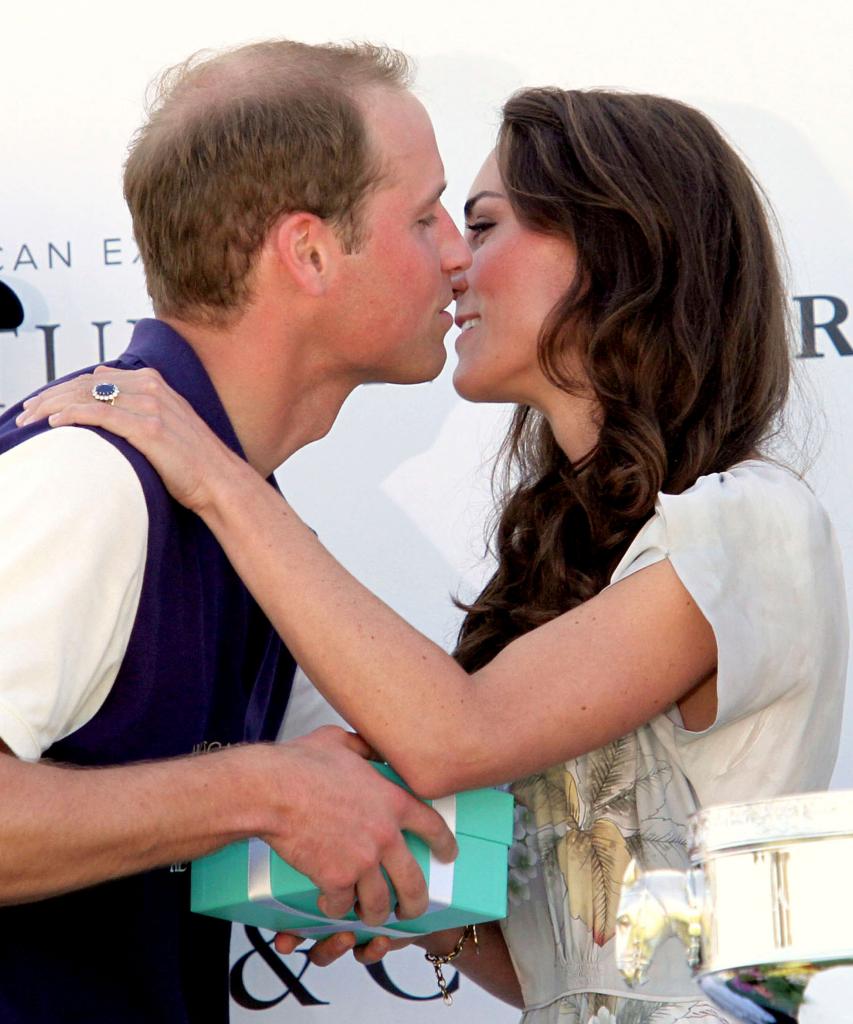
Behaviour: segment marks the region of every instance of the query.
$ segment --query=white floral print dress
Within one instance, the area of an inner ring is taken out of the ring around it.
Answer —
[[[524,1024],[672,1024],[683,1021],[727,1022],[730,1018],[706,1000],[691,976],[681,944],[673,937],[659,946],[645,987],[629,990],[614,964],[615,917],[623,873],[632,857],[645,869],[687,867],[686,830],[688,818],[700,806],[826,788],[837,752],[846,669],[847,633],[845,594],[837,545],[823,509],[803,483],[783,468],[754,461],[702,479],[680,496],[660,495],[655,515],[641,530],[610,582],[667,557],[716,633],[718,652],[718,712],[712,727],[698,734],[684,730],[676,708],[600,749],[516,782],[511,788],[517,800],[515,841],[510,851],[510,910],[503,929],[525,998]]]

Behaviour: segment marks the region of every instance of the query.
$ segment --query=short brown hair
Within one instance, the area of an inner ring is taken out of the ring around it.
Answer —
[[[357,94],[370,87],[405,88],[410,80],[410,63],[401,52],[372,44],[310,45],[288,40],[271,40],[215,54],[198,53],[158,78],[146,121],[132,141],[124,172],[124,194],[132,215],[135,236],[156,313],[224,326],[251,298],[250,273],[256,255],[276,218],[301,209],[331,221],[348,251],[360,245],[360,207],[366,195],[381,179],[382,169],[370,141]]]

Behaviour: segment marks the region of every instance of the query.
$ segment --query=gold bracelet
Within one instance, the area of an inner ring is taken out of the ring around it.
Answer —
[[[453,999],[448,990],[447,984],[443,974],[443,966],[455,960],[461,953],[464,946],[468,939],[472,938],[475,951],[479,955],[479,946],[476,925],[467,925],[452,950],[447,954],[432,954],[428,952],[424,954],[425,958],[434,968],[436,979],[444,1004],[448,1006],[452,1005]]]

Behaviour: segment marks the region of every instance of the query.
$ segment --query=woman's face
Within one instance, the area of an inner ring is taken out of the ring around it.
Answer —
[[[528,404],[547,413],[557,390],[541,372],[537,356],[537,341],[544,319],[571,285],[576,271],[576,252],[570,241],[533,231],[519,222],[508,200],[494,154],[489,155],[472,186],[465,208],[466,238],[474,254],[471,268],[454,279],[457,295],[455,317],[461,331],[456,342],[458,361],[453,380],[457,392],[467,400],[483,402],[510,402]]]

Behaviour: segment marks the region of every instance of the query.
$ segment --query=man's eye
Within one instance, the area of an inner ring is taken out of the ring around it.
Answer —
[[[418,220],[418,224],[425,227],[430,227],[434,225],[437,221],[437,215],[431,214],[427,216]]]

